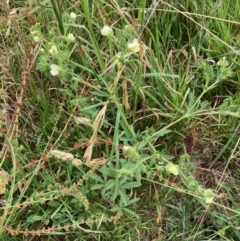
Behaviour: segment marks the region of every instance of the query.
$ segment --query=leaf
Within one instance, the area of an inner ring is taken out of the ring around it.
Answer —
[[[147,73],[142,75],[143,78],[150,77],[167,77],[176,78],[180,78],[180,76],[178,75],[173,74],[169,74],[158,72],[154,72],[156,73]]]
[[[121,208],[119,206],[115,206],[109,210],[112,212],[118,212],[122,213]]]
[[[138,150],[140,150],[144,148],[148,143],[148,141],[144,140],[140,142],[138,146]]]
[[[100,176],[95,173],[94,172],[91,176],[90,174],[90,178],[98,182],[103,183],[104,183],[104,181]]]
[[[155,132],[154,137],[156,138],[161,137],[171,132],[171,130],[166,129],[162,129],[164,130],[159,130],[161,131],[157,132],[157,135]]]
[[[95,190],[103,188],[105,185],[103,184],[95,184],[97,185],[93,185],[91,188],[91,190]]]
[[[111,176],[109,177],[114,177],[115,179],[116,175],[116,171],[114,171],[106,167],[102,167],[99,171],[104,175]]]
[[[56,213],[58,214],[54,215],[54,219],[57,219],[62,221],[64,218],[65,217],[67,217],[65,215],[61,213]]]
[[[121,186],[120,188],[125,189],[136,188],[142,185],[141,184],[140,182],[130,182],[122,185]]]
[[[96,90],[95,91],[91,91],[90,93],[95,96],[103,97],[107,97],[108,95],[105,93],[99,90],[100,91]]]
[[[128,199],[127,194],[126,196],[126,191],[122,189],[119,189],[119,194],[121,199],[120,202],[121,202],[125,205],[127,205],[129,200]]]
[[[165,129],[158,131],[154,133],[151,137],[152,138],[158,138],[163,136],[172,131],[170,130]]]
[[[115,180],[113,179],[109,180],[104,186],[104,187],[101,192],[104,197],[105,192],[108,190],[113,189],[113,188],[115,185]]]
[[[46,204],[48,204],[48,206],[53,207],[59,207],[60,206],[60,202],[53,200],[54,201],[50,201]]]
[[[136,181],[140,184],[141,184],[141,180],[142,178],[140,166],[138,168],[137,167],[135,171],[135,175]]]
[[[120,180],[119,184],[122,188],[122,184],[123,186],[125,182],[126,183],[129,179],[129,178],[125,176]]]
[[[131,205],[139,201],[141,199],[139,198],[134,198],[130,200],[129,199],[127,206]]]
[[[123,208],[122,210],[127,213],[134,216],[139,217],[136,213],[131,210],[127,208]]]
[[[38,221],[42,221],[43,220],[43,216],[33,215],[27,218],[27,220],[28,223],[33,223]]]

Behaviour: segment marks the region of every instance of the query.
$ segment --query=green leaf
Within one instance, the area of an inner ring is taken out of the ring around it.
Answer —
[[[30,223],[32,223],[43,220],[43,216],[33,215],[31,215],[31,216],[27,218],[27,222]]]
[[[99,171],[104,175],[112,177],[114,177],[115,179],[116,175],[116,171],[114,171],[106,167],[102,167]]]
[[[104,181],[100,176],[95,173],[91,174],[93,175],[90,175],[90,179],[91,178],[96,181],[102,183],[104,183]]]
[[[65,214],[59,213],[56,214],[56,216],[55,214],[53,218],[56,219],[61,220],[61,221],[66,217]]]
[[[138,150],[140,150],[144,148],[148,143],[149,142],[144,140],[142,141],[138,144]]]
[[[158,138],[163,136],[172,131],[170,130],[165,129],[158,131],[154,133],[151,137],[154,138]]]
[[[133,204],[139,201],[141,199],[139,198],[132,198],[134,199],[129,200],[127,206],[128,204],[128,206]]]
[[[91,190],[95,190],[103,188],[105,185],[106,184],[95,184],[97,185],[93,185],[91,188]]]
[[[121,209],[119,206],[115,206],[109,210],[112,212],[121,212],[122,214]]]
[[[180,78],[180,77],[179,75],[171,74],[164,73],[158,72],[154,72],[156,73],[147,73],[142,75],[143,78],[150,77],[167,77],[176,78]]]
[[[134,212],[131,210],[127,208],[123,208],[122,210],[127,213],[131,215],[139,217],[138,216],[135,212]]]
[[[95,90],[96,91],[91,91],[91,94],[94,96],[103,97],[107,97],[109,96],[105,93],[104,92]]]
[[[104,192],[107,190],[113,189],[113,188],[115,185],[115,180],[113,179],[109,180],[104,186],[105,186],[103,190],[104,190]]]
[[[136,167],[135,174],[136,181],[140,184],[141,184],[142,175],[140,166],[139,165],[137,169]]]
[[[48,204],[48,206],[53,207],[59,207],[60,203],[60,202],[53,200],[54,201],[50,201],[46,204]]]
[[[136,182],[131,182],[121,185],[121,188],[124,189],[136,188],[142,185],[140,184],[142,183]]]
[[[127,195],[126,196],[126,191],[122,189],[119,189],[119,194],[121,198],[121,202],[125,205],[127,205],[128,201],[129,201]]]

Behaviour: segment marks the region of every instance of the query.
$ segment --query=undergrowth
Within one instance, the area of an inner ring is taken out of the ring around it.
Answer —
[[[201,1],[115,1],[89,0],[74,1],[48,0],[42,1],[4,1],[0,13],[0,78],[1,82],[0,137],[1,158],[0,181],[0,240],[193,240],[240,240],[239,177],[240,172],[239,153],[240,116],[239,73],[239,1]]]

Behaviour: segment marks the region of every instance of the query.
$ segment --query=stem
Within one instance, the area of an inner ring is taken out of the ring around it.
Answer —
[[[59,3],[57,0],[57,5],[54,0],[50,0],[53,7],[54,13],[57,19],[57,20],[61,34],[64,35],[65,32],[64,29],[63,25],[62,16]]]

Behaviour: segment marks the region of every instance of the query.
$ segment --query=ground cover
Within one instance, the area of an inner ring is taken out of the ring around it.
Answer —
[[[240,240],[240,179],[240,151],[239,146],[240,138],[239,49],[240,45],[239,28],[240,20],[239,1],[202,0],[156,1],[87,0],[71,1],[52,0],[36,1],[2,1],[0,12],[0,164],[0,240],[160,240]]]

